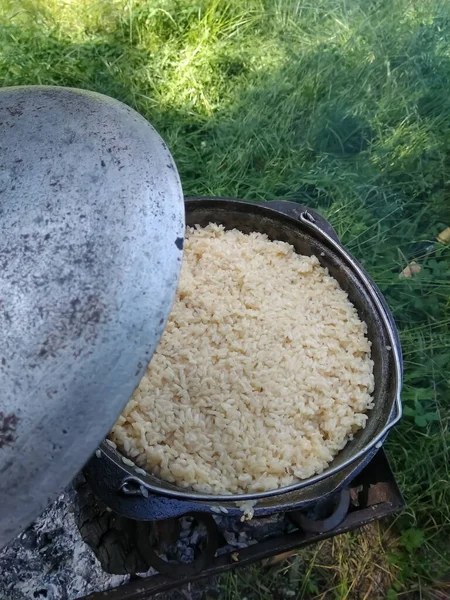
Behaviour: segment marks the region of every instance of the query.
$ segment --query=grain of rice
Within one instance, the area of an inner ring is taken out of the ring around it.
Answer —
[[[257,500],[247,500],[240,502],[236,502],[236,506],[241,510],[243,514],[240,518],[241,523],[252,519],[254,515],[254,508],[257,503]]]
[[[368,410],[372,408],[373,372],[367,329],[345,293],[315,257],[296,254],[292,246],[258,233],[247,234],[212,224],[205,228],[187,228],[185,253],[176,302],[158,348],[144,377],[110,435],[120,449],[142,467],[162,479],[183,487],[206,493],[233,493],[258,492],[285,486],[323,471],[359,428],[365,427]]]
[[[252,519],[254,515],[254,509],[252,508],[246,508],[241,518],[240,519],[241,522],[252,520]]]

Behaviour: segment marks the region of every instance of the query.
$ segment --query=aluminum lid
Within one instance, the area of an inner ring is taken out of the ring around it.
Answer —
[[[68,88],[29,86],[0,89],[0,548],[34,519],[76,475],[115,421],[142,376],[163,331],[175,295],[181,263],[184,232],[184,203],[177,170],[167,147],[151,125],[135,111],[117,101],[99,94]]]

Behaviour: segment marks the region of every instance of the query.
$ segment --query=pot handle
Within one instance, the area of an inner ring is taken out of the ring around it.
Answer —
[[[367,286],[367,290],[376,306],[383,321],[389,336],[390,344],[390,350],[392,353],[397,375],[397,386],[395,402],[391,415],[391,419],[382,430],[372,441],[370,447],[380,448],[385,437],[393,426],[398,423],[402,415],[401,391],[402,383],[402,369],[403,365],[402,360],[401,349],[395,325],[389,309],[376,285],[360,265],[345,249],[340,243],[337,237],[329,234],[316,219],[316,214],[306,207],[300,215],[299,220],[319,237],[325,240],[352,268],[359,276],[363,280],[369,281],[370,285]],[[360,457],[361,452],[353,458],[356,459]]]
[[[350,491],[348,487],[344,487],[337,495],[337,502],[332,512],[328,517],[321,519],[315,519],[307,517],[307,511],[295,511],[288,513],[289,519],[302,530],[309,533],[325,533],[334,530],[340,525],[341,525],[348,513],[350,502]]]

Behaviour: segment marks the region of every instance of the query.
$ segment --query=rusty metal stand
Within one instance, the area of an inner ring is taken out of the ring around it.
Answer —
[[[404,502],[384,452],[381,450],[351,484],[347,494],[342,494],[336,501],[337,506],[333,513],[339,516],[340,523],[331,529],[332,522],[327,518],[314,518],[314,511],[289,513],[289,518],[298,528],[288,534],[271,537],[235,552],[209,557],[209,561],[205,560],[202,569],[189,570],[188,565],[179,565],[165,562],[164,570],[165,574],[159,574],[144,578],[138,578],[126,584],[111,590],[86,596],[82,600],[146,600],[154,594],[166,591],[203,578],[215,576],[226,571],[295,549],[299,549],[322,540],[356,529],[371,522],[397,513],[404,507]],[[347,501],[348,509],[345,514],[341,514],[344,510]]]

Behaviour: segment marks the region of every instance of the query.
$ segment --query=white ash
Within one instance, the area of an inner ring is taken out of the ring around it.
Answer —
[[[97,591],[104,591],[129,581],[129,576],[110,575],[104,572],[91,550],[82,539],[77,526],[74,514],[75,491],[71,486],[23,533],[0,552],[0,599],[5,600],[27,600],[31,599],[46,600],[73,600]]]
[[[77,522],[81,506],[89,506],[93,516],[97,509],[102,513],[107,508],[95,501],[89,487],[79,482],[75,485],[78,495],[72,486],[30,526],[27,530],[0,553],[0,600],[75,600],[91,593],[104,591],[129,582],[129,575],[111,575],[104,571],[91,549],[82,539]],[[270,537],[286,533],[294,528],[290,523],[286,514],[278,514],[241,523],[239,518],[242,513],[226,514],[222,512],[212,515],[219,529],[220,545],[217,555],[234,552]],[[160,548],[163,560],[183,562],[192,562],[204,550],[206,543],[206,527],[190,516],[180,519],[180,533],[178,541],[167,548]],[[137,576],[148,577],[155,573],[152,568],[145,572],[137,572]]]

